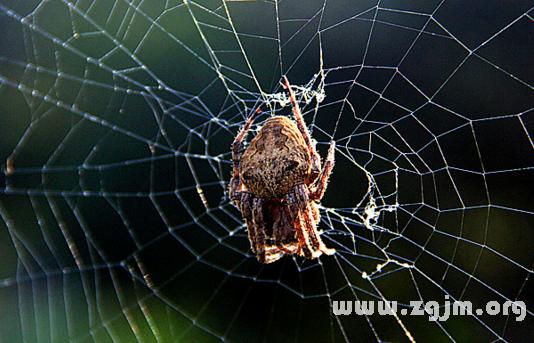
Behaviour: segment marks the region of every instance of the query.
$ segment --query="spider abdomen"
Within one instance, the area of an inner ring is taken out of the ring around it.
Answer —
[[[295,185],[304,183],[310,171],[310,155],[306,147],[305,141],[297,127],[288,117],[276,116],[267,120],[264,125],[244,153],[240,165],[240,174],[244,184],[250,192],[260,197],[271,198],[282,198],[292,190]]]

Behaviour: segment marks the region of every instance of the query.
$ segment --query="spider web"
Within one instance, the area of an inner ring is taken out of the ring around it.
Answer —
[[[0,6],[0,155],[3,166],[0,184],[0,342],[137,342],[266,341],[428,341],[524,341],[533,330],[533,311],[526,294],[532,290],[534,197],[532,192],[534,100],[533,2],[476,1],[465,5],[451,1],[222,1],[84,0],[1,1]],[[270,265],[260,265],[251,253],[243,220],[226,195],[231,166],[230,144],[245,119],[262,103],[265,110],[256,125],[271,115],[291,115],[288,99],[279,83],[282,75],[289,75],[318,149],[324,157],[329,140],[336,141],[336,166],[320,211],[324,243],[338,253],[312,261],[290,256]],[[448,321],[429,321],[427,316],[334,316],[331,303],[336,300],[394,300],[407,309],[411,300],[441,301],[445,298],[472,301],[475,309],[488,301],[522,300],[527,304],[526,320],[519,322],[511,315],[452,316]]]

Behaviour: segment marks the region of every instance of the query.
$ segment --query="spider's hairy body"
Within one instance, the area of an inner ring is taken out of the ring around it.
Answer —
[[[271,263],[286,255],[296,254],[311,259],[317,258],[323,254],[330,255],[336,252],[324,244],[317,229],[320,219],[317,203],[323,198],[334,163],[335,142],[331,142],[326,159],[323,165],[303,119],[295,94],[285,76],[283,87],[288,91],[294,117],[294,121],[287,117],[277,116],[268,119],[243,153],[242,151],[244,140],[255,118],[261,112],[258,108],[247,120],[235,138],[232,147],[233,168],[229,188],[230,198],[240,211],[246,223],[251,249],[261,263]]]
[[[268,119],[243,154],[240,166],[240,173],[243,183],[249,191],[258,196],[269,199],[282,198],[287,194],[297,185],[304,183],[310,172],[310,162],[311,158],[302,135],[293,121],[286,117],[276,116]]]

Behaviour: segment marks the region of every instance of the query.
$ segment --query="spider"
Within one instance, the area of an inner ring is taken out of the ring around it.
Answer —
[[[232,145],[233,172],[229,187],[230,198],[240,211],[246,223],[251,249],[260,263],[266,264],[274,262],[286,255],[298,254],[309,259],[317,258],[323,254],[332,255],[336,250],[327,248],[321,239],[317,228],[320,218],[317,202],[321,200],[325,193],[328,181],[334,166],[335,143],[331,141],[325,162],[321,169],[321,158],[317,152],[307,129],[294,93],[288,80],[284,75],[282,85],[289,94],[295,121],[283,116],[273,116],[266,120],[259,132],[253,139],[246,150],[242,152],[245,138],[256,116],[262,112],[259,108],[250,116],[236,137]]]

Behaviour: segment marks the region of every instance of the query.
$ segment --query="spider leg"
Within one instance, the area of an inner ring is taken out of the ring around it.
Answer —
[[[315,249],[327,255],[332,255],[335,253],[335,249],[327,248],[322,240],[318,231],[316,225],[313,221],[313,214],[309,204],[307,206],[307,210],[305,214],[305,221],[307,225],[307,228],[309,231],[310,238],[313,243]]]
[[[256,233],[255,239],[256,247],[256,255],[258,260],[262,263],[267,263],[266,248],[265,219],[263,214],[264,200],[260,198],[254,197],[252,203],[252,213],[253,225],[255,229]]]
[[[321,200],[326,190],[328,183],[329,178],[333,169],[335,161],[335,142],[331,141],[328,152],[326,160],[325,160],[320,174],[315,184],[311,189],[310,194],[310,199],[317,201]]]
[[[245,192],[241,192],[241,195],[239,203],[239,207],[245,221],[247,227],[248,237],[250,244],[252,252],[256,255],[257,247],[256,249],[257,243],[257,239],[256,228],[253,221],[252,198],[251,194]]]
[[[282,257],[285,253],[272,246],[266,246],[265,224],[263,216],[263,200],[259,198],[254,198],[253,195],[247,192],[241,192],[240,209],[247,225],[248,237],[252,251],[260,262],[266,264],[274,262]]]
[[[304,222],[305,220],[302,211],[303,205],[299,198],[297,197],[296,192],[287,195],[286,198],[290,210],[294,215],[294,222],[297,240],[298,240],[298,247],[297,252],[304,255],[308,259],[319,257],[314,255],[314,248],[306,229],[306,225]]]
[[[277,225],[273,226],[273,235],[275,243],[278,249],[282,251],[286,254],[293,254],[297,252],[298,245],[294,239],[295,235],[294,226],[295,219],[293,214],[287,204],[281,203],[279,209],[279,213],[280,219]]]
[[[268,264],[276,261],[282,257],[284,256],[285,252],[277,248],[279,247],[269,246],[266,249],[265,254],[265,258],[263,261],[259,261],[265,264]]]
[[[261,107],[258,107],[248,119],[239,132],[235,138],[232,144],[232,149],[233,171],[233,178],[238,178],[239,174],[239,163],[241,158],[243,142],[253,122],[257,115],[261,113]]]
[[[241,207],[240,202],[243,194],[241,181],[239,175],[239,163],[241,158],[243,142],[253,122],[256,117],[261,111],[259,106],[254,112],[247,120],[234,140],[232,144],[232,154],[233,166],[232,177],[229,184],[229,195],[231,200],[235,203],[237,207]]]
[[[315,225],[318,225],[320,221],[320,215],[317,203],[313,201],[311,202],[309,202],[310,207],[312,211],[313,217],[313,221]]]
[[[322,240],[318,231],[317,230],[317,226],[314,219],[314,214],[312,209],[310,205],[310,201],[308,195],[308,191],[305,185],[301,185],[296,187],[296,193],[299,198],[299,201],[301,205],[301,212],[304,218],[305,230],[308,235],[314,250],[314,254],[319,256],[323,253],[330,255],[335,254],[335,249],[330,249],[326,247]]]
[[[276,246],[279,250],[285,254],[291,255],[297,252],[297,247],[294,243],[288,244],[284,244],[278,243]]]
[[[245,192],[241,191],[241,184],[240,179],[237,175],[237,177],[233,177],[230,181],[229,188],[229,195],[231,200],[235,203],[238,208],[240,208],[239,204],[242,198],[243,194],[245,194]]]
[[[282,86],[288,91],[290,99],[292,105],[292,109],[296,122],[298,128],[302,135],[310,153],[311,159],[311,169],[309,181],[314,181],[317,177],[320,172],[320,157],[316,150],[311,138],[310,134],[303,119],[301,111],[294,92],[286,76],[284,74]]]

